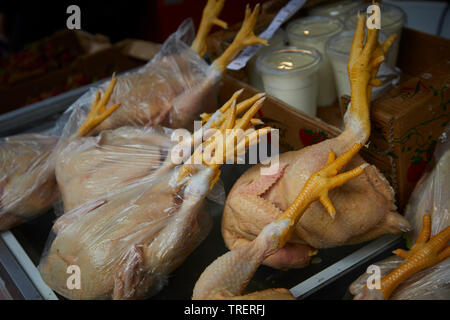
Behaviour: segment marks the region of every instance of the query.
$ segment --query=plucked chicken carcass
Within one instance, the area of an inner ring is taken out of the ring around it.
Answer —
[[[224,4],[224,0],[209,0],[203,14],[202,21],[197,37],[192,46],[193,50],[186,45],[180,38],[184,35],[182,31],[185,26],[180,27],[180,31],[170,37],[152,61],[138,72],[123,76],[119,78],[117,89],[109,102],[113,104],[119,101],[124,107],[99,125],[96,132],[128,125],[146,126],[162,124],[167,127],[176,128],[191,128],[193,121],[202,112],[206,110],[212,111],[216,109],[217,103],[217,93],[221,77],[227,66],[244,47],[255,44],[267,44],[266,40],[256,37],[253,32],[260,9],[258,4],[252,12],[247,5],[244,21],[240,30],[227,50],[209,66],[201,57],[205,52],[205,38],[214,23],[224,27],[226,24],[216,18]]]
[[[282,154],[279,158],[279,170],[273,175],[260,175],[260,165],[255,166],[242,175],[233,187],[227,199],[222,220],[222,233],[229,250],[245,246],[256,237],[264,227],[278,217],[293,201],[311,175],[326,163],[328,154],[331,151],[339,155],[356,143],[364,145],[368,140],[370,132],[369,107],[369,99],[373,85],[379,85],[380,81],[375,78],[377,71],[395,37],[391,37],[383,44],[378,44],[378,30],[368,30],[367,40],[365,44],[364,17],[359,17],[348,65],[351,88],[351,105],[345,117],[345,129],[339,136],[299,150]],[[363,174],[331,192],[330,197],[339,215],[333,218],[317,203],[313,203],[300,219],[290,240],[285,247],[265,260],[263,264],[282,269],[297,268],[308,264],[311,256],[315,254],[318,248],[326,248],[366,241],[388,233],[397,233],[408,230],[409,225],[407,220],[397,213],[394,201],[394,192],[382,174],[371,164]],[[349,167],[355,167],[365,163],[359,155],[349,163]]]
[[[38,134],[23,134],[3,139],[0,146],[1,175],[0,204],[0,230],[7,230],[16,226],[49,210],[59,195],[54,172],[54,151],[57,146],[59,138],[50,135]],[[110,86],[101,100],[98,94],[91,113],[83,128],[82,126],[75,136],[82,137],[89,133],[101,120],[114,112],[120,106],[116,104],[105,110],[105,104],[113,89],[116,80],[114,76]]]
[[[326,166],[311,176],[292,204],[279,216],[272,222],[265,226],[255,239],[243,246],[232,250],[215,260],[202,274],[196,284],[193,293],[193,299],[235,299],[256,300],[267,299],[274,300],[295,299],[287,289],[270,289],[244,294],[245,288],[262,262],[282,248],[287,242],[295,230],[295,226],[306,210],[315,200],[319,200],[331,216],[335,215],[334,209],[327,195],[329,191],[362,174],[366,163],[350,171],[337,175],[338,171],[353,158],[361,148],[361,144],[355,144],[352,148],[336,159],[334,153],[330,152]]]
[[[256,120],[252,119],[260,108],[264,99],[260,95],[236,105],[239,91],[204,125],[202,129],[217,128],[219,135],[210,135],[206,141],[195,149],[195,153],[183,153],[182,165],[175,165],[169,151],[161,152],[160,131],[151,131],[147,128],[142,128],[142,133],[138,134],[132,129],[122,128],[103,133],[98,140],[86,141],[85,154],[69,161],[80,161],[79,166],[73,162],[74,172],[61,168],[60,174],[67,173],[70,177],[60,179],[69,185],[61,187],[65,204],[75,208],[61,216],[53,226],[54,238],[40,264],[40,272],[45,282],[54,290],[70,299],[133,299],[151,296],[159,291],[167,280],[168,275],[184,261],[208,233],[210,225],[204,202],[205,196],[218,179],[222,156],[231,157],[257,142],[259,137],[270,132],[270,127],[243,133],[239,136],[238,145],[234,145],[234,135],[229,136],[227,129],[248,129]],[[67,268],[72,265],[80,267],[80,289],[69,289],[67,285]],[[75,190],[86,184],[97,185],[98,194],[109,188],[110,192],[94,199],[87,192],[77,195]],[[171,148],[176,152],[184,149],[179,146],[197,146],[203,137],[201,130],[194,132],[193,139],[185,140]],[[125,165],[129,169],[130,156],[120,157],[121,152],[126,153],[128,149],[133,154],[137,152],[142,155],[136,156],[139,168],[130,173],[118,168]],[[90,170],[82,171],[85,166],[115,175],[117,179],[113,186],[108,186],[107,178],[89,174]],[[219,138],[225,135],[225,153],[219,153]],[[208,153],[213,155],[211,161],[196,164],[192,159],[204,159]],[[149,161],[145,169],[143,161],[155,156],[155,162]],[[138,141],[137,145],[148,144],[144,148],[132,146],[132,141]],[[250,108],[241,119],[237,119],[236,115]],[[81,143],[76,145],[80,153],[84,153]],[[117,141],[107,141],[121,136]],[[141,140],[134,140],[137,134]],[[121,140],[124,146],[118,145]],[[152,149],[154,143],[159,144]],[[93,155],[91,161],[88,155]],[[76,174],[82,174],[77,179]]]

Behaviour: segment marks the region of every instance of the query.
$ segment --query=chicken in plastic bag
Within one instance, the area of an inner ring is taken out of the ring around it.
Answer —
[[[57,137],[51,135],[37,134],[24,134],[1,139],[0,146],[0,230],[7,230],[34,216],[45,212],[51,208],[58,195],[54,173],[54,169],[49,158],[58,141]]]
[[[120,178],[111,182],[110,192],[81,204],[61,216],[54,224],[48,245],[39,267],[43,279],[52,289],[70,299],[133,299],[149,297],[155,294],[164,286],[170,273],[177,268],[208,234],[211,222],[205,207],[205,198],[210,188],[218,181],[220,174],[220,165],[227,159],[243,152],[271,130],[267,128],[252,131],[253,123],[260,123],[253,118],[265,100],[258,95],[237,105],[238,92],[197,131],[187,139],[166,149],[162,143],[155,147],[134,148],[126,138],[122,149],[113,139],[130,128],[122,128],[102,134],[104,138],[113,138],[104,150],[104,163],[116,161],[117,170],[110,170],[112,175],[126,174],[135,161],[137,168],[128,175],[132,181]],[[160,128],[142,129],[142,137],[148,134],[157,136],[156,141],[168,141],[163,137],[170,132]],[[83,194],[82,199],[68,191],[63,197],[70,207],[91,196]],[[68,285],[68,268],[74,267],[79,269],[79,283],[73,282],[73,287]],[[135,146],[147,142],[152,145],[151,139],[142,138]],[[181,151],[181,164],[172,161]],[[242,129],[238,135],[227,129]],[[130,153],[121,160],[119,152]],[[94,152],[87,143],[87,154]],[[239,120],[236,116],[249,108]],[[85,171],[80,174],[91,181]],[[78,184],[69,182],[70,188],[74,188]],[[106,155],[108,148],[112,157]],[[194,153],[189,152],[194,145]],[[98,191],[102,193],[100,183]],[[202,160],[198,165],[196,159]],[[105,177],[103,182],[109,183]]]
[[[160,124],[172,128],[185,128],[192,129],[193,120],[197,118],[200,113],[214,111],[217,106],[218,89],[221,82],[221,77],[227,66],[244,47],[256,44],[266,44],[268,41],[254,35],[253,30],[257,20],[260,9],[258,4],[253,11],[247,6],[242,26],[232,43],[223,54],[210,65],[205,62],[201,56],[205,51],[204,46],[196,46],[198,39],[203,42],[213,23],[225,26],[225,23],[217,19],[217,15],[224,4],[224,0],[209,0],[206,7],[202,18],[206,27],[201,26],[197,38],[192,46],[188,46],[192,41],[194,33],[192,21],[185,21],[179,28],[163,45],[155,57],[145,66],[135,72],[119,77],[117,88],[111,99],[110,104],[121,103],[124,107],[100,124],[95,132],[116,128],[127,125],[143,126],[156,125]]]
[[[48,211],[53,205],[58,197],[54,172],[54,157],[58,150],[58,146],[64,143],[74,135],[85,120],[90,110],[91,103],[95,98],[96,89],[91,89],[74,103],[58,121],[54,128],[46,132],[13,136],[0,140],[0,164],[2,171],[0,177],[0,230],[7,230],[23,222]],[[179,93],[190,86],[177,85],[179,81],[188,83],[199,74],[196,65],[206,65],[192,50],[188,50],[184,41],[189,42],[194,33],[192,23],[184,23],[176,33],[166,43],[157,60],[171,61],[169,57],[164,58],[165,54],[175,54],[186,51],[183,59],[179,57],[173,57],[175,64],[169,63],[171,70],[162,71],[163,64],[158,69],[161,73],[148,76],[156,82],[155,87],[159,83],[164,87],[164,75],[172,74],[176,78],[173,82]],[[215,23],[226,27],[226,24],[216,18],[223,6],[224,1],[209,0],[205,9],[198,37],[194,40],[193,49],[204,54],[205,48],[205,38],[211,28]],[[113,94],[116,100],[118,96],[125,100],[129,99],[129,103],[141,103],[135,94],[145,87],[138,87],[143,83],[120,78],[120,94]],[[183,65],[191,65],[192,69],[186,68],[183,76],[177,77],[180,72],[174,74],[174,70]],[[129,77],[136,79],[145,78],[142,73],[149,69],[144,68],[135,75],[130,74]],[[158,96],[163,96],[165,91],[159,92],[160,88],[152,94],[159,103]],[[129,85],[137,85],[136,90],[129,92],[125,89]],[[107,90],[107,83],[99,89]],[[116,103],[112,102],[108,106],[108,110]],[[133,95],[125,99],[127,92]],[[145,84],[149,84],[148,80]]]
[[[436,250],[437,263],[418,272],[412,272],[407,276],[403,270],[407,268],[407,262],[413,259],[413,253],[421,247],[430,247],[433,238],[441,241],[432,249],[440,248],[448,243],[450,234],[449,195],[448,181],[450,180],[450,142],[448,138],[450,131],[449,125],[439,139],[431,169],[424,174],[416,186],[405,210],[405,215],[413,228],[407,235],[408,243],[414,244],[409,252],[404,250],[393,251],[396,255],[374,264],[380,268],[381,275],[385,280],[391,278],[395,275],[404,281],[395,284],[397,286],[388,299],[402,300],[427,299],[433,300],[440,299],[450,300],[450,261],[449,256],[450,250],[448,246],[443,250]],[[364,273],[350,287],[350,292],[358,298],[385,298],[385,297],[367,294],[368,290],[365,284],[372,273]],[[418,258],[420,265],[429,259],[428,254],[424,254]],[[424,230],[430,233],[424,235]],[[417,266],[411,270],[416,271]]]
[[[57,199],[59,195],[54,172],[54,157],[60,143],[58,130],[62,130],[64,120],[60,120],[48,133],[23,134],[5,138],[0,141],[0,164],[1,168],[0,179],[0,230],[7,230],[16,226],[49,210]],[[101,100],[99,92],[93,106],[93,111],[85,121],[84,126],[80,127],[77,133],[72,135],[69,139],[85,136],[105,117],[113,113],[120,105],[115,105],[104,109],[115,83],[116,79],[114,76],[110,86]]]

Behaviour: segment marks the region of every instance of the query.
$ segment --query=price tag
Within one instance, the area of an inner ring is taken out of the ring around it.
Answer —
[[[266,30],[261,33],[259,37],[269,40],[284,22],[290,18],[305,4],[306,0],[290,0],[278,13]],[[245,48],[227,67],[228,69],[233,70],[239,70],[243,68],[251,57],[260,49],[262,45],[254,45]]]

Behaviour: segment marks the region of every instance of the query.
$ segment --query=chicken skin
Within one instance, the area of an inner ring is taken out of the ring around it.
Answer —
[[[370,134],[369,99],[373,85],[379,85],[380,81],[375,76],[384,57],[395,36],[391,36],[384,44],[378,44],[378,30],[369,30],[365,44],[364,17],[359,17],[348,65],[351,88],[351,104],[345,116],[345,129],[339,136],[305,148],[280,155],[278,170],[271,175],[260,176],[261,165],[256,165],[241,176],[233,187],[227,199],[222,220],[222,232],[226,245],[230,250],[244,246],[254,239],[264,227],[281,215],[302,189],[309,177],[326,163],[330,151],[340,155],[356,143],[364,145],[368,140]],[[298,222],[290,240],[286,246],[265,260],[264,264],[281,269],[298,268],[308,264],[312,255],[316,254],[318,248],[327,248],[366,241],[385,234],[406,231],[409,227],[407,220],[397,213],[394,201],[394,193],[388,182],[375,166],[371,165],[365,169],[364,173],[342,186],[331,191],[329,196],[339,214],[334,218],[318,203],[312,203]],[[354,167],[366,164],[360,156],[356,156],[349,162],[348,167]]]

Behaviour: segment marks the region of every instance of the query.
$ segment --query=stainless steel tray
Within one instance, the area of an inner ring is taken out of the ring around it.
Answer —
[[[292,293],[301,300],[313,294],[367,262],[372,258],[392,247],[401,243],[401,236],[385,236],[369,243],[321,250],[318,255],[320,262],[312,264],[306,268],[287,271],[281,271],[262,266],[257,272],[249,285],[249,290],[258,290],[276,287],[290,288]],[[23,273],[11,273],[17,283],[29,281],[25,286],[25,299],[56,299],[57,297],[43,282],[36,267],[38,263],[55,216],[53,212],[49,213],[1,235],[1,239],[7,243],[12,258],[21,268]],[[213,229],[207,238],[169,278],[169,283],[154,299],[190,299],[195,282],[206,267],[217,257],[227,251],[220,232],[220,225],[223,206],[210,202],[210,208],[214,223]],[[23,132],[44,130],[50,128],[59,116],[65,110],[80,96],[88,90],[90,86],[98,86],[102,81],[76,89],[0,116],[0,136],[6,136]],[[222,179],[227,193],[235,182],[248,167],[244,165],[225,165],[222,170]],[[0,250],[0,260],[8,254]],[[343,296],[334,296],[333,299],[339,299]]]

